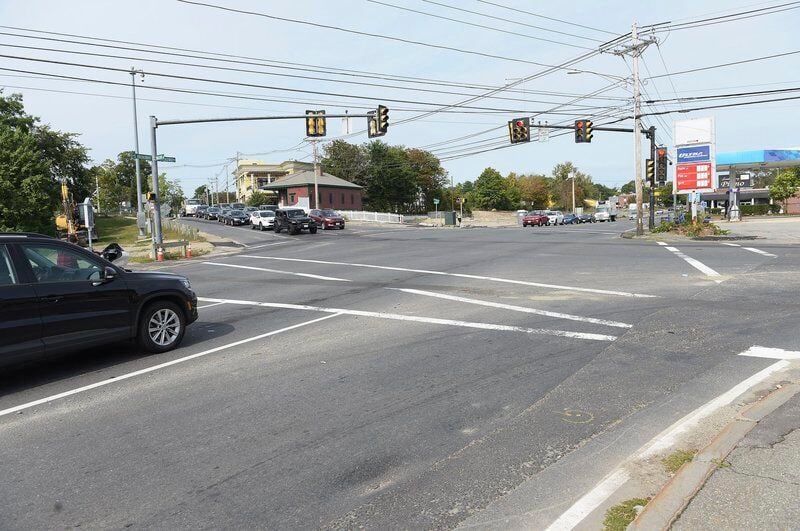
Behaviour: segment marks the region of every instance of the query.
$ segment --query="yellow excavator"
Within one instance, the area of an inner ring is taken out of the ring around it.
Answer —
[[[88,233],[87,228],[81,218],[78,206],[69,191],[66,180],[62,178],[61,185],[62,210],[56,217],[56,227],[58,238],[85,246],[88,240]],[[92,228],[92,238],[97,239],[96,229]]]

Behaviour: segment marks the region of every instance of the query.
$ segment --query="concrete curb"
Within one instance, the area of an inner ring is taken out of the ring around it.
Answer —
[[[800,391],[800,384],[789,383],[774,391],[761,400],[746,407],[704,448],[695,457],[692,461],[683,465],[673,477],[649,503],[630,525],[627,530],[667,530],[680,515],[692,499],[723,461],[738,444],[761,420],[790,399]]]

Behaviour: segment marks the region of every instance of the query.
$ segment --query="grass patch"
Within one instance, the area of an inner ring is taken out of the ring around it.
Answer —
[[[95,221],[99,239],[95,242],[99,245],[106,245],[113,242],[120,244],[123,248],[130,247],[137,243],[138,237],[138,230],[135,218],[115,216],[103,217],[97,216]],[[172,229],[165,224],[163,225],[163,236],[165,240],[178,240],[187,239],[194,242],[206,240],[200,236],[190,237],[188,234],[181,231]]]
[[[625,531],[630,523],[635,519],[638,514],[637,507],[643,507],[648,503],[649,499],[636,498],[632,498],[609,508],[606,512],[605,518],[603,522],[603,526],[604,531]]]
[[[177,260],[185,259],[182,250],[165,252],[164,257],[164,261]],[[129,260],[130,263],[152,263],[155,261],[148,255],[146,256],[132,256]],[[192,258],[194,258],[208,254],[211,250],[201,249],[193,250],[192,253]]]
[[[731,232],[721,228],[713,223],[707,223],[693,222],[689,220],[683,223],[673,222],[663,222],[658,226],[652,229],[651,233],[674,233],[694,238],[704,236],[710,236],[725,235]]]
[[[686,463],[692,461],[698,450],[683,450],[679,449],[662,459],[662,463],[668,473],[673,474]]]

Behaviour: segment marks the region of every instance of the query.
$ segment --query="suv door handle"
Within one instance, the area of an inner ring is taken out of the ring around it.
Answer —
[[[48,297],[43,297],[41,298],[42,302],[49,302],[54,303],[59,301],[61,297],[59,296],[46,296]]]

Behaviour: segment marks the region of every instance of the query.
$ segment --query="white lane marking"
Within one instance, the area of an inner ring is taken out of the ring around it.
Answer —
[[[649,457],[671,446],[678,436],[718,409],[731,403],[738,397],[776,372],[783,370],[790,366],[790,361],[782,360],[771,365],[736,385],[729,390],[696,409],[676,422],[639,449],[630,459],[636,460]],[[589,514],[600,505],[627,480],[628,473],[625,468],[625,463],[622,463],[599,483],[577,501],[555,521],[546,530],[571,530],[576,526]]]
[[[694,258],[688,256],[675,247],[669,246],[665,246],[666,249],[681,258],[695,268],[702,272],[707,276],[711,277],[715,282],[720,283],[722,282],[721,276],[718,272]]]
[[[226,304],[223,302],[218,302],[220,303],[215,303],[197,307],[198,310],[201,309],[207,308],[223,304]]]
[[[406,293],[438,298],[471,304],[496,308],[551,317],[603,325],[622,328],[632,328],[632,324],[575,315],[549,311],[513,305],[492,302],[433,292],[414,289],[398,288],[385,288],[391,290],[400,291]]]
[[[289,241],[281,241],[283,242],[279,242],[249,246],[246,248],[253,250],[251,249],[256,249],[273,246],[277,245],[281,245],[289,243]]]
[[[263,268],[241,265],[210,262],[203,262],[204,264],[216,266],[252,270],[268,272],[310,278],[332,281],[345,282],[351,282],[351,280],[334,277],[329,277],[325,276],[293,272]]]
[[[600,341],[614,341],[618,337],[609,335],[548,329],[538,329],[495,324],[415,316],[401,314],[323,307],[284,303],[261,302],[242,300],[220,299],[202,297],[197,299],[206,302],[225,302],[229,304],[233,304],[299,310],[304,310],[393,320],[417,322],[421,323],[499,331],[519,332],[537,335],[543,335]]]
[[[128,379],[155,371],[214,353],[285,332],[316,323],[336,316],[339,314],[332,314],[318,318],[234,342],[213,348],[167,362],[118,376],[88,385],[73,389],[47,397],[9,408],[0,411],[0,417],[15,413],[33,407],[101,387],[117,383]]]
[[[745,250],[765,256],[770,257],[777,257],[777,255],[758,249],[750,247],[743,247]]]
[[[559,518],[546,528],[546,531],[568,531],[574,528],[607,499],[612,494],[629,480],[630,476],[625,469],[619,468],[607,476],[591,490],[577,501],[564,513]]]
[[[659,241],[655,243],[659,244],[657,245],[663,246],[667,246],[667,243]]]
[[[391,266],[382,266],[367,264],[351,263],[305,259],[251,255],[237,255],[244,258],[264,259],[275,260],[301,262],[317,264],[346,266],[398,271],[465,278],[539,287],[562,290],[583,292],[639,298],[659,298],[655,295],[651,295],[598,289],[574,287],[517,280],[486,276],[406,268]]]
[[[741,245],[739,244],[726,242],[722,242],[721,241],[722,245],[734,247],[741,247]]]
[[[781,349],[757,346],[753,346],[746,351],[739,354],[741,356],[755,357],[788,360],[800,360],[800,351],[789,351]]]

